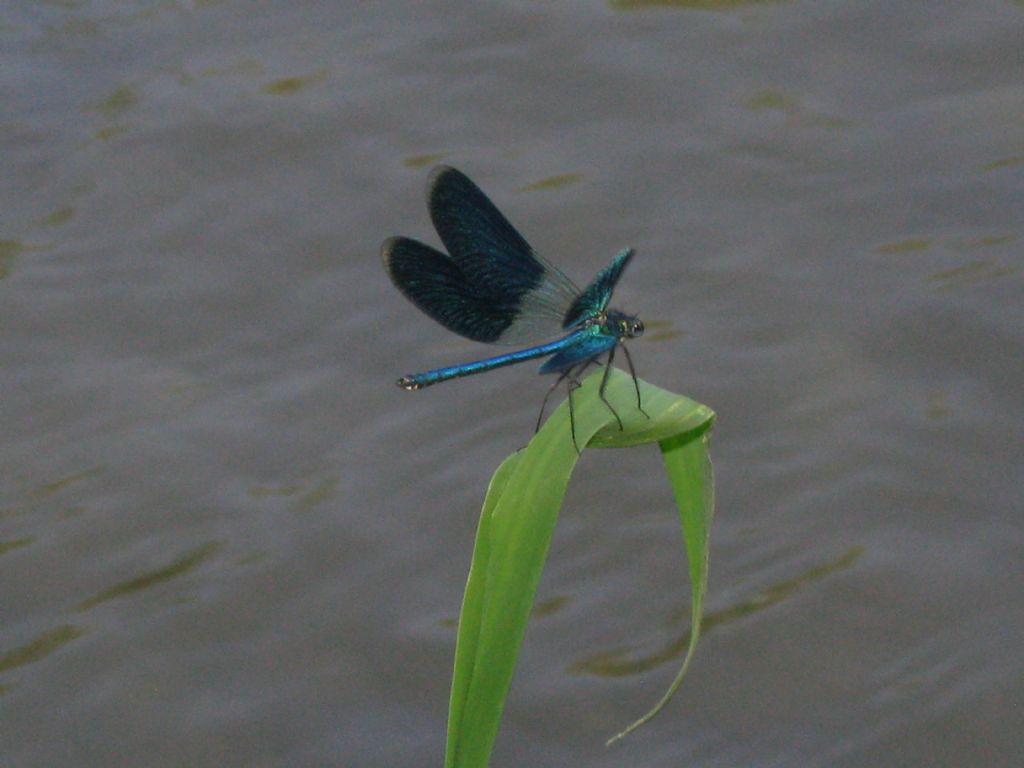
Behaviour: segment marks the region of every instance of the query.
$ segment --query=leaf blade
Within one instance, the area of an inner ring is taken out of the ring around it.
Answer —
[[[527,447],[505,460],[493,477],[483,507],[459,624],[445,758],[445,768],[485,768],[491,753],[534,598],[569,478],[578,458],[572,438],[568,400],[558,407]],[[595,372],[573,396],[576,441],[595,447],[626,447],[658,441],[679,503],[678,476],[683,470],[676,466],[680,449],[697,442],[706,453],[705,437],[714,422],[714,413],[705,406],[641,381],[637,383],[648,419],[637,409],[633,378],[614,368],[608,377],[605,395],[622,418],[623,430],[598,393],[603,371]],[[694,636],[699,634],[699,618],[706,579],[707,526],[711,516],[705,516],[703,530],[688,516],[683,520],[691,578],[698,577],[693,589]],[[653,717],[679,686],[697,642],[693,637],[683,668],[664,697],[645,718]],[[682,481],[682,490],[693,487],[692,481]]]

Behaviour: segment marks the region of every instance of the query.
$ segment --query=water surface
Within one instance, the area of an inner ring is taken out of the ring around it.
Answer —
[[[706,637],[678,699],[650,726],[610,751],[602,741],[651,706],[674,675],[685,637],[688,589],[669,488],[655,450],[586,453],[572,482],[496,746],[493,765],[684,766],[1018,766],[1024,747],[1022,535],[1024,135],[1023,7],[1019,2],[818,4],[793,2],[424,4],[180,2],[16,2],[0,10],[0,425],[0,763],[12,766],[420,766],[441,764],[454,629],[480,501],[497,462],[528,439],[546,383],[527,365],[410,394],[393,387],[396,376],[491,353],[430,323],[392,288],[379,264],[379,242],[396,233],[434,242],[422,196],[430,165],[450,162],[477,180],[535,246],[582,284],[626,245],[639,249],[615,303],[642,316],[653,331],[631,347],[642,377],[714,407],[717,492]]]

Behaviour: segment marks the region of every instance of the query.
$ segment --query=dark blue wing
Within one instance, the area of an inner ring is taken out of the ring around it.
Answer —
[[[563,328],[569,328],[582,322],[588,318],[601,313],[606,307],[610,299],[615,286],[620,278],[622,273],[634,254],[634,249],[625,249],[613,259],[612,263],[598,274],[594,279],[572,303],[565,315],[563,323]]]
[[[449,256],[415,240],[394,236],[383,243],[381,253],[384,266],[393,283],[410,301],[426,314],[453,332],[473,340],[492,343],[499,340],[516,318],[520,302],[514,297],[504,297],[499,293],[482,293],[480,284],[471,280]]]
[[[428,207],[435,228],[446,248],[452,263],[462,275],[462,285],[482,301],[494,301],[511,320],[494,341],[498,343],[524,343],[552,337],[561,333],[567,312],[579,295],[579,290],[567,276],[534,251],[487,197],[469,178],[454,168],[441,165],[432,171],[427,188]]]

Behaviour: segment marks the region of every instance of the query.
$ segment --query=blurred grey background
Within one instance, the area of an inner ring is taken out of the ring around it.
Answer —
[[[639,249],[614,303],[643,317],[650,332],[631,347],[641,377],[714,407],[718,508],[713,530],[707,632],[682,691],[657,721],[609,751],[602,741],[652,705],[680,663],[689,592],[675,511],[656,449],[585,453],[570,487],[493,756],[494,766],[1019,766],[1024,763],[1024,603],[1021,458],[1024,453],[1024,205],[1024,2],[595,2],[405,3],[11,0],[0,11],[0,766],[440,766],[457,615],[483,490],[499,460],[528,440],[546,384],[530,364],[410,394],[393,387],[396,376],[494,353],[448,333],[411,307],[388,282],[377,255],[382,239],[398,233],[435,243],[422,195],[430,166],[449,162],[475,179],[535,247],[583,284],[623,246]]]

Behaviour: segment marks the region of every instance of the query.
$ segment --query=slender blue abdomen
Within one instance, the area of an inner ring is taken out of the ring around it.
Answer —
[[[418,390],[430,385],[453,379],[483,372],[560,352],[585,343],[594,335],[590,328],[577,331],[563,338],[547,344],[472,362],[404,376],[397,382],[399,386],[407,390]],[[613,345],[616,340],[610,337]]]

